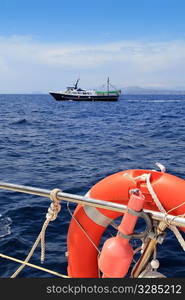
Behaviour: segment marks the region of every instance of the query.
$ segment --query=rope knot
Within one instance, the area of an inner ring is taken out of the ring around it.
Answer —
[[[147,179],[148,174],[145,173],[136,177],[134,177],[134,180],[144,181],[148,180]]]
[[[57,195],[62,190],[55,188],[50,193],[50,198],[52,202],[50,205],[50,206],[46,215],[46,219],[44,223],[40,234],[41,244],[41,263],[43,263],[45,258],[45,235],[46,229],[50,221],[54,221],[57,217],[61,209],[60,200],[58,200]]]
[[[54,221],[57,217],[59,212],[60,212],[61,208],[60,201],[59,199],[58,201],[57,194],[62,191],[61,190],[56,188],[52,190],[50,194],[50,198],[52,202],[50,205],[50,208],[49,206],[48,211],[46,215],[46,219],[50,221]]]

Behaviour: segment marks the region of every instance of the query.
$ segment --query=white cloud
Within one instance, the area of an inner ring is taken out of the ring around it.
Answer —
[[[156,86],[184,86],[185,68],[185,41],[153,42],[129,41],[123,41],[98,45],[80,44],[45,43],[39,42],[31,37],[17,36],[13,36],[8,38],[0,37],[0,92],[27,91],[40,90],[47,91],[53,88],[61,88],[73,81],[75,76],[81,76],[83,86],[95,86],[100,83],[109,75],[113,81],[122,87],[129,85]]]

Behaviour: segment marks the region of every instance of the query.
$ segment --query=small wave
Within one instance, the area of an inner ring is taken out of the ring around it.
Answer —
[[[4,216],[0,215],[0,238],[5,236],[11,234],[11,229],[10,224],[11,226],[12,222],[11,218],[7,217],[2,217]]]
[[[26,124],[28,124],[28,121],[24,118],[22,119],[20,119],[11,123],[13,125]]]

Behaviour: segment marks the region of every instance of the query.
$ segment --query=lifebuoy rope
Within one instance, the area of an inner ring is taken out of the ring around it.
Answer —
[[[69,213],[74,220],[80,228],[84,234],[95,248],[96,249],[98,253],[97,258],[97,260],[101,252],[94,242],[88,234],[80,223],[75,217],[72,213],[69,206],[69,204],[71,203],[67,202],[67,208]],[[99,267],[98,270],[98,275],[99,279],[101,277]]]
[[[144,179],[144,176],[146,181],[147,187],[153,199],[159,210],[163,213],[164,213],[164,221],[169,229],[173,232],[177,239],[184,251],[185,251],[185,241],[182,236],[178,229],[175,225],[171,225],[167,218],[168,213],[174,210],[183,205],[185,205],[185,202],[173,208],[168,211],[165,210],[157,196],[150,182],[150,178],[151,174],[150,173],[148,174],[144,174],[142,175],[142,179]],[[177,217],[179,216],[174,216],[174,220]]]
[[[90,237],[83,227],[80,223],[75,217],[72,213],[69,206],[69,202],[67,202],[67,207],[68,211],[71,216],[75,221],[78,225],[82,231],[92,244],[98,252],[99,255],[100,253],[100,251],[94,242]]]

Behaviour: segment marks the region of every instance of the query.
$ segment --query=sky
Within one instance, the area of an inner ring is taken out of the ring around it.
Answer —
[[[21,93],[44,92],[61,90],[75,82],[78,77],[82,88],[94,88],[103,85],[109,76],[113,84],[120,88],[131,86],[162,88],[185,89],[185,0],[180,0],[43,0],[0,0],[0,93]]]

